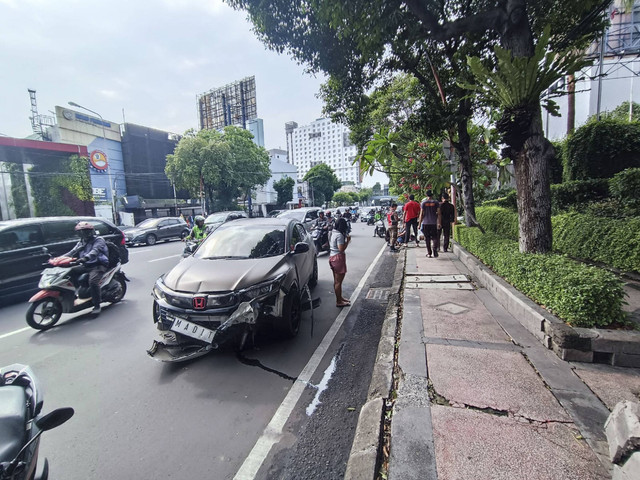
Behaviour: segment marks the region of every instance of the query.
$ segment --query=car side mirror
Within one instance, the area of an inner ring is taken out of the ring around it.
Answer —
[[[300,242],[295,245],[293,253],[296,254],[304,253],[309,252],[310,248],[308,244],[303,242]]]

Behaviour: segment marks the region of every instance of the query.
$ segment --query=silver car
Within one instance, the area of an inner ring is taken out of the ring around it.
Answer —
[[[160,361],[180,361],[202,355],[230,341],[235,347],[241,349],[248,338],[252,338],[258,328],[274,329],[285,337],[294,337],[299,332],[302,304],[308,297],[308,289],[317,285],[318,269],[315,249],[311,238],[301,223],[291,218],[242,219],[223,224],[206,238],[194,253],[156,281],[153,291],[154,300],[153,317],[161,338],[155,342],[147,354]]]

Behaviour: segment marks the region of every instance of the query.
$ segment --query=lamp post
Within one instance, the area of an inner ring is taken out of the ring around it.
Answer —
[[[116,193],[114,189],[113,179],[111,174],[110,165],[110,160],[108,155],[106,159],[107,165],[107,174],[109,182],[109,187],[111,194],[112,217],[114,222],[117,223],[116,212],[116,198],[115,200]],[[106,136],[104,124],[105,123],[103,117],[99,113],[71,101],[67,103],[71,106],[79,108],[87,111],[96,115],[100,118],[101,122],[103,142],[103,148],[105,156],[107,155],[107,151]]]

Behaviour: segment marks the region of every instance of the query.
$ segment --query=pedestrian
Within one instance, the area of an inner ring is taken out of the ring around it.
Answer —
[[[452,224],[455,219],[455,208],[449,201],[449,196],[447,193],[443,193],[441,199],[442,197],[442,202],[440,206],[442,227],[443,239],[443,251],[446,252],[448,251],[451,232]]]
[[[439,241],[438,231],[441,227],[441,215],[439,202],[433,199],[433,194],[431,190],[427,190],[427,197],[421,205],[421,211],[419,220],[425,239],[428,257],[438,257]]]
[[[350,305],[350,301],[342,296],[342,283],[347,271],[345,251],[349,244],[351,239],[347,232],[347,222],[343,217],[336,221],[334,229],[330,232],[330,251],[329,264],[333,272],[334,280],[334,289],[336,300],[336,307],[344,307]]]
[[[409,196],[409,201],[404,207],[404,215],[405,233],[404,242],[407,246],[410,239],[410,233],[412,226],[414,232],[416,244],[419,247],[418,225],[418,220],[420,213],[421,208],[419,203],[415,201],[415,197],[413,194]]]
[[[397,204],[393,202],[390,208],[390,212],[388,217],[389,221],[390,241],[390,248],[391,252],[397,252],[396,243],[398,236],[398,222],[399,220],[397,210]]]

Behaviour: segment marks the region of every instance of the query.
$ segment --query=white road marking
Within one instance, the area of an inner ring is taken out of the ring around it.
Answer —
[[[182,254],[178,254],[170,256],[155,259],[147,261],[149,262],[147,263],[155,262],[168,259],[182,256]]]
[[[280,440],[284,426],[314,373],[325,355],[351,309],[350,307],[344,307],[316,350],[313,354],[284,399],[260,437],[236,474],[233,480],[254,480],[260,468],[273,446]],[[381,256],[388,245],[383,245],[380,251],[363,276],[350,298],[353,305],[360,294],[363,287]]]
[[[17,330],[4,334],[0,335],[0,339],[4,339],[5,338],[16,334],[21,333],[28,330],[31,330],[31,327],[27,327]]]

